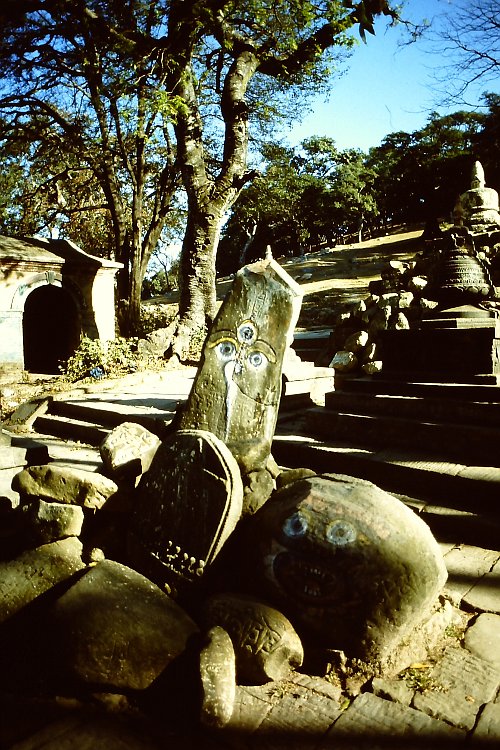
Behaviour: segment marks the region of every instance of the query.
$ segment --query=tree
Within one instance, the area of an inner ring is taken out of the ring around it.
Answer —
[[[132,0],[128,4],[59,0],[7,0],[2,9],[3,36],[0,45],[0,60],[4,74],[0,98],[2,153],[15,152],[27,178],[22,189],[22,205],[32,207],[19,218],[19,229],[57,228],[60,234],[76,238],[85,249],[98,253],[99,248],[125,266],[119,275],[118,296],[124,304],[123,334],[136,333],[139,325],[141,285],[149,259],[164,230],[179,181],[175,150],[168,129],[176,102],[158,81],[156,60],[151,54],[151,45],[133,43],[132,39],[152,39],[161,26],[160,4]]]
[[[244,235],[252,226],[257,227],[249,251],[251,257],[264,255],[266,245],[271,243],[277,255],[298,255],[322,241],[334,243],[341,232],[361,232],[364,221],[377,215],[378,211],[374,198],[373,189],[374,172],[365,165],[366,155],[355,149],[339,151],[330,137],[312,137],[303,141],[298,150],[271,143],[262,152],[267,164],[261,175],[248,188],[244,189],[225,228],[221,244],[223,255],[218,262],[218,268],[223,273],[234,271],[247,259],[240,256],[238,250],[245,246]]]
[[[163,230],[180,170],[188,207],[180,270],[180,321],[174,351],[182,357],[194,329],[209,321],[215,313],[215,259],[221,225],[242,188],[256,175],[248,166],[249,122],[276,115],[283,108],[283,92],[318,89],[327,86],[329,67],[353,43],[346,31],[357,25],[362,36],[373,31],[373,18],[382,13],[395,18],[385,0],[348,1],[268,0],[131,0],[127,3],[95,0],[9,0],[7,6],[15,20],[5,21],[0,56],[8,87],[0,101],[0,108],[12,124],[11,138],[30,127],[43,127],[38,143],[53,132],[76,161],[92,171],[109,217],[115,257],[125,263],[119,295],[128,301],[127,329],[134,332],[138,323],[141,283],[148,259]],[[171,128],[175,131],[176,150],[170,141]]]
[[[385,0],[367,0],[359,3],[330,1],[318,2],[286,0],[278,4],[272,0],[251,0],[229,2],[204,0],[203,4],[204,36],[200,30],[200,3],[171,2],[169,19],[169,39],[181,45],[175,55],[176,64],[165,72],[169,90],[178,93],[184,105],[179,111],[175,126],[179,155],[188,203],[188,218],[181,259],[180,288],[180,322],[175,350],[182,355],[194,328],[213,317],[215,310],[215,261],[221,227],[229,210],[243,188],[255,175],[247,166],[250,120],[264,113],[262,105],[277,97],[281,91],[321,88],[327,80],[328,52],[332,61],[342,48],[353,43],[345,32],[357,24],[361,33],[373,32],[373,17],[382,13],[395,17]],[[219,160],[215,161],[203,135],[214,132],[205,130],[201,97],[204,92],[203,77],[209,80],[211,71],[214,78],[214,88],[219,94],[217,110],[221,125],[222,147]],[[262,99],[262,90],[267,91],[266,100]]]
[[[441,116],[436,113],[431,114],[426,125],[420,130],[410,134],[402,132],[392,133],[385,137],[380,146],[371,149],[367,163],[376,172],[375,187],[376,198],[385,226],[389,223],[405,223],[422,222],[440,217],[449,216],[459,194],[468,188],[475,144],[484,124],[485,116],[477,113],[459,111],[449,115]]]

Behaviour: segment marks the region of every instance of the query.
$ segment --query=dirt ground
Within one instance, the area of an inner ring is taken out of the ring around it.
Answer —
[[[410,260],[421,247],[419,239],[422,233],[421,229],[415,231],[398,233],[358,243],[343,245],[310,254],[301,258],[278,259],[286,270],[301,286],[304,296],[297,329],[306,329],[331,326],[343,305],[367,297],[369,282],[379,279],[384,265],[390,260]],[[0,374],[0,420],[6,418],[20,403],[41,395],[74,388],[74,384],[67,382],[63,377],[24,372],[19,378]],[[174,311],[177,307],[175,292],[167,296],[155,298],[146,304],[168,305]],[[233,280],[227,278],[217,281],[217,295],[219,300],[223,300]]]

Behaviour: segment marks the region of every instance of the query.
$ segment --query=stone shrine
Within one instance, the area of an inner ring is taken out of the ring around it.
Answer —
[[[458,203],[455,209],[457,215],[458,223],[471,228],[478,228],[491,225],[500,225],[499,200],[497,191],[491,188],[486,187],[484,171],[480,162],[476,161],[473,166],[471,180],[471,188],[460,196]]]
[[[423,382],[464,382],[497,384],[500,373],[500,321],[496,307],[497,293],[493,277],[493,263],[489,256],[500,239],[500,221],[498,192],[485,186],[484,173],[480,162],[475,161],[472,173],[472,188],[461,195],[455,215],[456,225],[440,236],[427,243],[426,259],[428,274],[424,291],[425,298],[431,302],[419,325],[408,330],[386,330],[381,332],[379,347],[383,368],[381,377],[411,379]]]
[[[386,665],[395,655],[399,644],[428,616],[447,577],[441,552],[427,525],[401,502],[369,482],[348,476],[323,475],[307,477],[284,486],[249,522],[248,535],[253,541],[251,579],[247,583],[253,591],[264,591],[267,597],[286,614],[302,636],[311,636],[325,647],[344,651],[349,657],[373,664]]]
[[[82,334],[105,341],[115,339],[114,289],[116,274],[123,264],[90,255],[70,241],[40,238],[19,238],[0,236],[0,375],[14,370],[25,370],[36,373],[59,374],[58,364],[73,355]]]

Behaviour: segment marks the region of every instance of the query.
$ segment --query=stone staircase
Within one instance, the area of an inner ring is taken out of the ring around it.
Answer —
[[[309,372],[299,363],[297,380],[288,379],[281,406],[273,447],[274,458],[284,467],[306,467],[322,473],[340,473],[367,479],[399,497],[423,517],[440,539],[499,548],[500,534],[500,387],[491,385],[418,383],[377,378],[336,378],[336,390],[324,393],[331,380],[331,372],[321,367]],[[112,428],[124,421],[136,421],[162,438],[178,406],[186,397],[187,392],[174,395],[110,392],[58,396],[27,404],[30,414],[21,414],[23,425],[46,442],[55,439],[97,447]],[[311,400],[315,382],[325,406],[318,406],[322,399]]]
[[[303,466],[322,472],[342,473],[367,479],[400,497],[422,515],[435,532],[445,529],[452,539],[455,527],[462,541],[481,532],[484,546],[484,533],[497,548],[500,536],[500,387],[491,385],[418,383],[377,378],[346,378],[337,384],[337,390],[326,395],[325,407],[309,406],[295,421],[289,416],[281,419],[272,452],[278,462],[294,467]]]

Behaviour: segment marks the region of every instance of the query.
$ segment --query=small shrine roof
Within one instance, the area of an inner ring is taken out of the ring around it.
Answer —
[[[38,236],[30,237],[15,237],[0,235],[0,263],[12,261],[41,262],[58,263],[62,264],[66,261],[71,261],[85,263],[91,265],[117,269],[121,268],[123,264],[88,254],[72,242],[68,240],[43,238]]]

